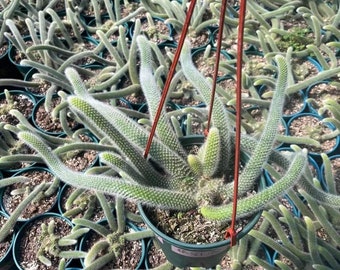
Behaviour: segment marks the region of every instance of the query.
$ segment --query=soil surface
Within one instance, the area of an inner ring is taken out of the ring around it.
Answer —
[[[97,160],[98,155],[97,151],[93,150],[74,150],[63,154],[63,161],[66,166],[73,170],[78,171],[83,171],[90,167],[94,165]],[[81,142],[85,142],[93,143],[94,139],[89,136],[84,134],[81,134],[77,137],[79,138]]]
[[[194,54],[193,55],[193,60],[194,64],[201,73],[206,77],[208,77],[213,78],[215,66],[216,66],[216,58],[217,54],[216,51],[211,51],[208,56],[204,56],[204,51],[201,51]],[[227,61],[228,59],[222,52],[220,55],[220,65],[223,61]],[[219,78],[225,75],[220,69],[218,72],[218,78]]]
[[[14,93],[14,94],[10,92],[10,100],[6,100],[4,95],[0,100],[0,122],[4,122],[10,124],[14,126],[19,123],[19,120],[14,116],[9,113],[9,110],[14,109],[18,110],[20,112],[28,119],[32,114],[33,109],[35,102],[28,96],[24,94],[20,94]]]
[[[204,30],[199,33],[189,33],[187,37],[189,40],[192,48],[197,48],[208,45],[208,44],[210,41],[210,36],[211,34],[209,30]],[[175,33],[174,38],[174,39],[178,44],[180,37],[180,33]]]
[[[149,25],[147,20],[142,20],[141,29],[141,34],[145,35],[148,39],[156,43],[157,44],[159,44],[166,41],[170,41],[173,39],[170,35],[170,30],[169,26],[164,23],[164,22],[159,20],[155,20],[153,21],[154,25],[152,26]]]
[[[8,44],[3,44],[0,48],[0,57],[6,53],[8,49]]]
[[[196,210],[191,210],[187,212],[173,211],[150,208],[151,209],[147,209],[148,216],[153,224],[161,231],[165,234],[173,238],[183,242],[199,244],[212,243],[224,240],[225,232],[229,225],[204,219],[202,215]],[[236,229],[237,231],[243,228],[247,224],[247,220],[243,220],[240,224],[236,224],[237,228]]]
[[[306,136],[314,139],[320,142],[321,147],[317,147],[305,145],[300,145],[300,147],[306,147],[310,152],[319,153],[330,151],[336,144],[336,138],[328,140],[322,140],[323,136],[328,134],[332,132],[332,131],[328,126],[321,122],[318,118],[311,116],[306,116],[302,117],[298,117],[292,121],[289,127],[289,133],[293,136],[303,137]]]
[[[28,87],[27,90],[31,93],[35,95],[43,96],[51,86],[51,83],[43,80],[41,79],[35,79],[31,78],[30,80],[31,82],[35,82],[39,83],[39,86],[37,87]]]
[[[55,97],[57,98],[52,98],[51,102],[51,106],[48,111],[45,109],[45,105],[43,101],[38,107],[33,116],[35,121],[34,122],[39,128],[47,132],[56,133],[62,133],[63,129],[61,123],[59,119],[52,116],[52,112],[55,107],[61,102],[61,98],[59,97]],[[70,128],[74,128],[77,124],[75,121],[68,117],[66,118],[68,125]]]
[[[28,192],[32,192],[33,188],[43,182],[48,183],[53,181],[54,177],[52,174],[47,171],[43,170],[32,170],[19,175],[30,178],[30,181],[21,183],[17,183],[9,186],[5,188],[4,194],[2,199],[4,207],[8,213],[12,213],[26,196],[27,196]],[[56,203],[57,197],[57,190],[50,196],[44,196],[40,199],[36,201],[32,201],[24,210],[20,216],[21,219],[28,219],[40,214],[47,212]]]
[[[320,112],[319,109],[323,107],[326,100],[328,99],[338,101],[336,102],[340,104],[340,92],[338,88],[327,83],[319,83],[309,88],[309,90],[307,93],[307,98],[309,101],[310,106],[316,111]],[[325,110],[321,113],[323,117],[331,117],[332,113],[328,110]]]
[[[289,116],[299,112],[304,108],[305,103],[303,94],[299,92],[295,93],[286,97],[285,104],[283,110],[285,116]]]

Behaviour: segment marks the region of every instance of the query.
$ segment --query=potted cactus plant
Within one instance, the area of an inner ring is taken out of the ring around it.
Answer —
[[[88,93],[77,72],[71,68],[66,68],[65,73],[74,91],[67,99],[68,106],[77,120],[85,125],[112,151],[101,151],[100,156],[101,162],[111,166],[118,174],[114,176],[98,174],[94,175],[70,170],[63,164],[61,160],[36,133],[29,131],[22,131],[18,133],[19,138],[35,149],[52,171],[66,183],[77,187],[90,189],[131,199],[142,204],[141,211],[154,207],[184,212],[195,209],[204,218],[220,222],[226,222],[231,219],[232,207],[233,179],[228,177],[232,162],[233,140],[235,136],[231,116],[218,96],[214,101],[214,108],[212,116],[212,126],[207,137],[196,153],[187,153],[182,146],[179,133],[175,130],[165,110],[161,114],[155,137],[152,143],[149,156],[145,158],[143,153],[149,134],[148,126],[141,125],[123,111],[97,100]],[[261,210],[270,202],[283,194],[299,181],[300,186],[321,201],[330,204],[340,200],[337,196],[325,193],[314,187],[308,174],[307,157],[306,151],[295,148],[296,152],[288,159],[283,155],[274,150],[274,144],[281,119],[289,68],[289,64],[283,56],[275,56],[278,72],[276,87],[265,127],[260,138],[256,139],[244,134],[241,139],[241,150],[250,155],[240,175],[238,190],[239,194],[237,214],[237,218],[248,217]],[[150,44],[145,37],[139,36],[137,40],[140,52],[141,65],[140,70],[140,80],[142,89],[148,104],[150,118],[148,123],[153,121],[160,99],[160,93],[153,74]],[[210,98],[210,83],[197,70],[191,61],[190,46],[187,42],[182,50],[181,67],[184,75],[198,91],[201,99],[209,106]],[[189,258],[187,262],[172,260],[176,266],[196,266],[213,267],[229,247],[230,242],[225,241],[212,252],[196,252],[193,260],[184,249],[177,247],[181,252],[182,259]],[[284,173],[279,180],[269,187],[250,196],[246,196],[249,191],[253,192],[264,168],[271,168],[271,162],[283,167]]]
[[[90,229],[84,228],[76,234],[72,230],[73,224],[67,219],[55,213],[43,213],[45,214],[39,215],[25,223],[20,229],[16,237],[13,249],[13,256],[17,269],[30,269],[34,268],[39,269],[57,268],[64,269],[60,266],[70,263],[71,259],[84,257],[85,253],[76,250],[77,239]]]
[[[97,197],[103,209],[106,218],[96,222],[91,221],[85,218],[77,218],[73,219],[74,223],[81,228],[83,226],[92,230],[83,237],[80,243],[80,249],[86,253],[84,260],[80,260],[85,269],[115,269],[119,268],[126,269],[139,269],[144,260],[145,247],[144,238],[148,238],[153,236],[152,230],[141,230],[134,224],[125,217],[134,215],[134,222],[141,221],[140,216],[135,215],[130,211],[130,215],[127,213],[124,199],[120,197],[115,197],[115,214],[112,213],[107,200],[104,195],[97,192]]]

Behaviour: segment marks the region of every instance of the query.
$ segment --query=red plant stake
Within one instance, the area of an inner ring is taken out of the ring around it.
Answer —
[[[217,39],[216,52],[216,64],[214,68],[213,78],[213,82],[211,94],[210,105],[208,116],[207,128],[204,132],[205,137],[206,136],[208,135],[211,123],[211,119],[213,108],[214,101],[215,97],[217,80],[219,67],[221,48],[222,41],[223,35],[223,29],[225,17],[224,15],[226,10],[227,1],[226,0],[222,0],[221,7],[221,11],[219,21],[219,26]]]
[[[240,3],[238,37],[237,47],[236,80],[236,129],[235,152],[234,181],[233,208],[231,227],[227,229],[225,234],[225,238],[231,238],[231,246],[235,246],[237,233],[235,227],[237,208],[238,185],[240,154],[240,142],[241,120],[241,104],[242,70],[243,37],[243,33],[245,17],[246,4],[246,0],[241,0]],[[196,0],[191,0],[179,41],[178,47],[175,53],[173,61],[170,67],[169,73],[165,83],[160,102],[150,133],[144,153],[144,159],[148,156],[155,133],[162,109],[165,103],[171,81],[173,77],[188,29],[196,2]],[[223,32],[224,18],[227,4],[227,0],[222,0],[222,4],[219,22],[219,26],[216,55],[216,65],[214,69],[212,91],[208,119],[208,125],[204,132],[205,136],[207,136],[209,131],[216,89],[216,85],[220,56]]]
[[[246,6],[246,0],[240,0],[239,20],[238,31],[237,51],[236,74],[236,125],[235,154],[234,177],[234,184],[233,205],[232,220],[230,228],[225,232],[225,238],[231,238],[231,246],[236,245],[236,239],[237,233],[235,229],[236,217],[237,209],[238,187],[239,173],[240,153],[241,119],[241,100],[242,78],[242,66],[243,44],[244,26]]]

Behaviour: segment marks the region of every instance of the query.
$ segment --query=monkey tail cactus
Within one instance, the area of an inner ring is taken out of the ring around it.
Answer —
[[[50,149],[46,142],[35,133],[27,131],[19,131],[19,137],[37,151],[54,173],[66,183],[82,188],[91,189],[132,199],[143,204],[165,209],[184,210],[198,208],[207,219],[226,221],[230,219],[232,206],[230,199],[232,195],[231,183],[227,183],[227,160],[232,161],[233,142],[233,128],[230,115],[220,98],[216,97],[212,118],[213,123],[207,138],[196,154],[188,153],[183,148],[166,111],[162,112],[156,134],[151,146],[148,158],[144,158],[143,154],[149,134],[149,130],[132,119],[124,111],[95,99],[87,90],[76,71],[71,68],[66,68],[65,73],[74,91],[67,99],[68,107],[76,117],[98,137],[101,142],[107,144],[109,149],[116,148],[115,152],[105,151],[100,153],[101,161],[111,167],[118,173],[116,177],[98,174],[94,175],[70,170],[62,162],[54,150]],[[277,55],[275,59],[278,66],[278,80],[270,115],[261,139],[253,145],[253,141],[243,137],[241,148],[250,155],[250,160],[241,173],[241,186],[242,194],[253,189],[260,174],[271,155],[282,111],[287,79],[287,62],[283,56]],[[307,155],[305,150],[296,151],[291,162],[285,168],[285,175],[272,186],[250,197],[243,196],[239,198],[238,216],[245,216],[257,211],[292,187],[302,176],[306,166]],[[151,122],[160,100],[160,92],[153,71],[150,46],[145,37],[139,35],[137,39],[141,57],[140,81],[144,95],[148,101]],[[181,61],[181,67],[186,78],[194,85],[202,99],[209,103],[209,83],[192,64],[189,44],[185,44]]]

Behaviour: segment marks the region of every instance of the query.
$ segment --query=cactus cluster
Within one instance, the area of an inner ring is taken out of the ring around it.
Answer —
[[[164,48],[144,37],[141,16],[146,17],[152,24],[152,18],[158,17],[170,24],[177,33],[181,32],[185,19],[189,1],[146,0],[65,1],[65,15],[60,15],[56,7],[58,0],[48,1],[0,1],[0,44],[9,43],[20,51],[24,59],[20,64],[36,69],[31,81],[5,78],[0,78],[0,86],[33,87],[43,84],[47,87],[44,106],[48,109],[55,94],[59,95],[61,102],[52,112],[52,119],[59,119],[66,137],[54,137],[40,131],[15,108],[7,90],[5,94],[9,105],[3,108],[3,113],[10,113],[17,123],[0,123],[0,169],[5,170],[21,164],[44,163],[64,182],[77,188],[75,194],[91,188],[91,197],[85,197],[78,206],[69,206],[66,216],[88,207],[82,218],[73,218],[75,235],[81,233],[83,227],[92,229],[105,238],[86,254],[86,266],[98,269],[105,263],[117,257],[124,242],[152,236],[149,230],[129,234],[124,230],[126,218],[140,222],[140,216],[126,211],[123,205],[124,198],[158,208],[184,211],[196,208],[206,219],[222,222],[230,221],[233,205],[234,183],[232,177],[235,142],[235,90],[223,85],[223,79],[235,82],[236,67],[235,63],[238,20],[239,13],[235,7],[227,6],[222,45],[229,57],[219,63],[220,79],[215,100],[210,104],[212,81],[202,75],[193,62],[194,44],[185,44],[170,87],[167,101],[184,98],[206,106],[183,106],[174,112],[163,107],[148,157],[143,155],[160,102],[164,79],[174,58],[172,45],[177,45],[175,36],[167,37],[168,47]],[[326,172],[327,192],[322,189],[308,166],[309,153],[295,145],[316,146],[320,144],[315,138],[282,135],[278,132],[282,119],[282,108],[292,94],[297,94],[322,80],[339,89],[339,33],[340,12],[338,0],[276,0],[248,0],[244,41],[252,46],[244,47],[244,68],[242,86],[247,96],[242,99],[242,124],[241,151],[250,157],[240,171],[237,219],[264,210],[257,228],[241,239],[230,251],[233,269],[240,269],[247,264],[254,263],[268,269],[288,269],[282,262],[287,259],[293,268],[336,269],[340,267],[339,240],[339,213],[340,197],[337,192],[327,156],[321,155]],[[216,30],[222,1],[204,0],[197,2],[189,28],[188,38],[193,38],[208,27],[211,33]],[[72,171],[63,162],[64,156],[83,150],[92,150],[99,153],[100,164],[81,172]],[[52,187],[43,182],[27,196],[0,229],[0,242],[10,233],[24,208],[32,201],[36,201]],[[325,139],[338,138],[340,130],[340,113],[339,100],[323,99],[318,114],[328,116],[321,121],[334,125],[335,129]],[[207,127],[208,110],[213,105],[211,126],[203,144],[194,152],[188,152],[182,144],[184,136],[200,132]],[[305,79],[305,69],[300,67],[302,77],[298,79],[292,63],[311,56],[321,64],[318,74]],[[146,98],[147,112],[118,106],[111,106],[119,99],[129,95]],[[88,220],[94,211],[94,201],[98,202],[108,220],[109,230]],[[257,191],[258,179],[267,171],[275,181],[273,185]],[[23,177],[12,177],[0,180],[0,188],[16,183],[30,180]],[[84,131],[93,134],[99,142],[80,142],[76,136]],[[87,25],[82,17],[86,8],[94,10],[95,24]],[[271,247],[272,263],[265,262],[259,252],[262,246]],[[295,217],[283,202],[287,196],[301,215]],[[85,47],[87,34],[96,35],[96,47],[91,49]],[[291,154],[276,151],[276,146],[282,142],[291,145]],[[27,31],[32,39],[32,44],[27,45],[21,31],[22,26],[27,26]],[[81,65],[85,59],[98,64],[100,71]],[[75,131],[66,124],[70,117],[82,127]],[[262,57],[261,63],[251,62],[249,54],[256,52]],[[213,35],[204,53],[206,57],[214,47]],[[115,204],[107,202],[103,193],[115,195]],[[254,107],[265,121],[259,122],[252,114]],[[133,25],[133,37],[127,37],[127,25]],[[288,29],[289,23],[299,21],[298,28]],[[102,8],[107,10],[106,23],[101,13]],[[124,8],[130,11],[126,18],[120,11]],[[118,38],[113,43],[110,36],[118,32]],[[96,259],[105,247],[106,254]],[[199,125],[199,131],[192,132],[195,125]]]
[[[186,153],[183,148],[167,114],[163,109],[148,159],[143,157],[143,152],[149,133],[147,127],[141,125],[117,108],[105,104],[90,96],[75,69],[67,68],[66,73],[75,93],[67,98],[67,103],[72,113],[104,143],[115,147],[117,151],[102,151],[99,156],[102,162],[112,167],[119,175],[115,177],[74,172],[67,169],[60,159],[36,133],[24,131],[18,132],[19,137],[37,151],[52,171],[66,183],[82,188],[91,189],[132,199],[141,203],[165,209],[187,210],[198,207],[205,218],[224,221],[231,219],[232,204],[230,200],[233,193],[232,182],[228,181],[227,173],[231,163],[233,147],[233,132],[229,114],[218,97],[214,102],[212,127],[204,143],[195,155]],[[278,79],[266,126],[260,138],[256,143],[245,135],[241,143],[242,150],[250,152],[251,156],[240,175],[238,217],[248,215],[264,207],[299,182],[315,197],[313,184],[309,178],[305,176],[307,156],[306,150],[297,150],[290,162],[273,149],[279,122],[281,118],[288,74],[287,62],[283,56],[275,57],[278,67]],[[140,77],[143,91],[148,102],[151,122],[160,100],[160,92],[153,75],[151,50],[145,37],[139,36],[138,41],[141,62]],[[182,51],[181,64],[183,73],[198,91],[203,100],[209,99],[210,82],[205,79],[192,64],[189,52],[189,43]],[[261,172],[270,160],[285,168],[285,173],[280,180],[270,187],[250,197],[243,196],[249,191],[253,189]],[[318,199],[325,200],[321,191],[317,191]],[[216,206],[216,196],[219,202]]]

